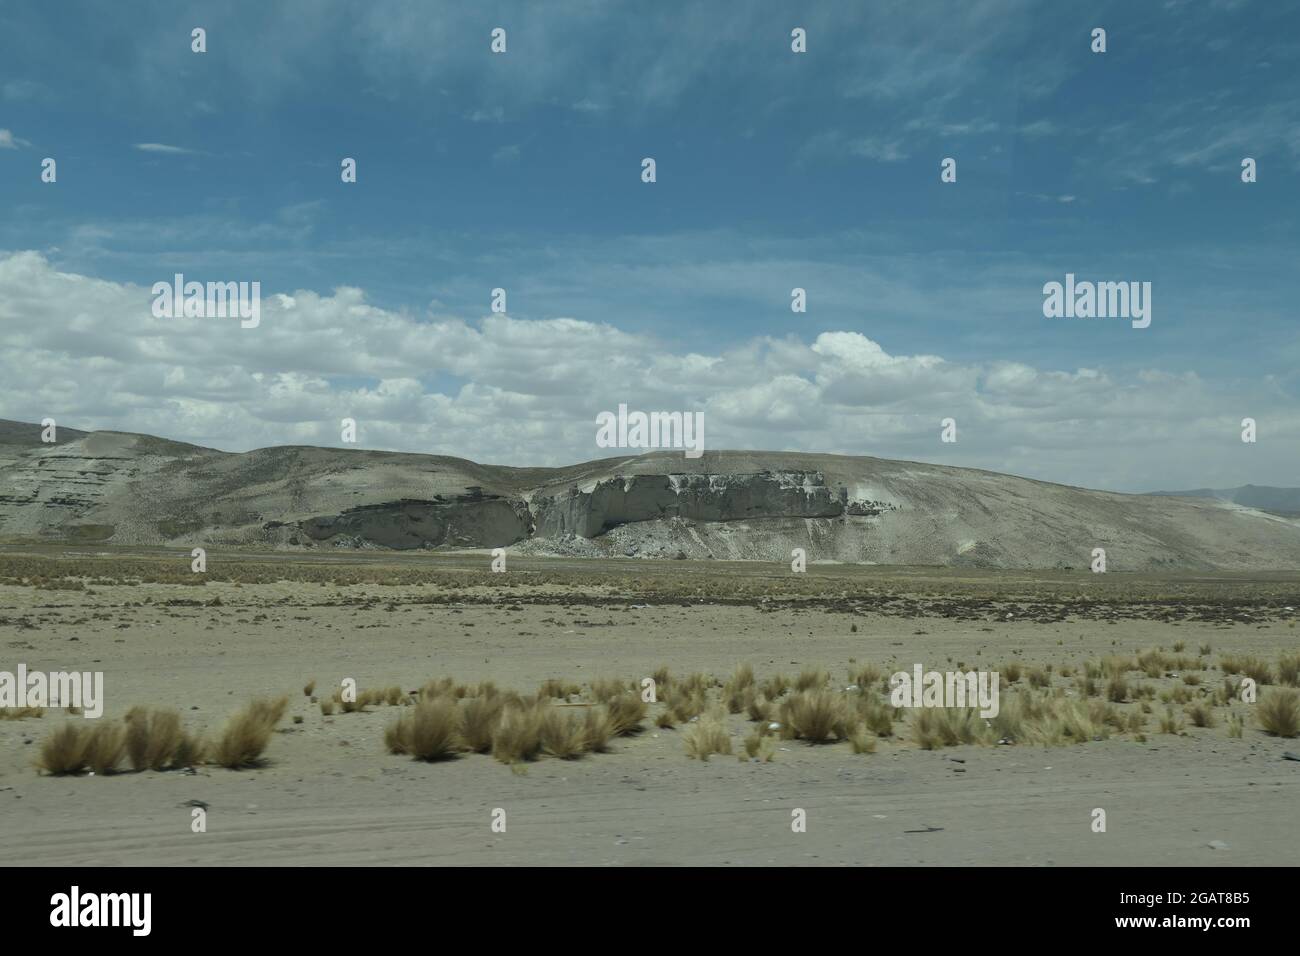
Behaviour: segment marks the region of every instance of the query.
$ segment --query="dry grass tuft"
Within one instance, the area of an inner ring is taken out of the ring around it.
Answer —
[[[540,685],[538,692],[539,697],[551,698],[565,700],[572,696],[581,694],[581,686],[573,682],[555,678],[549,678]]]
[[[805,668],[799,675],[795,682],[795,689],[800,692],[810,690],[824,688],[830,679],[828,671],[818,668]]]
[[[782,735],[788,739],[797,738],[816,744],[845,739],[856,722],[844,695],[819,687],[814,689],[802,690],[781,702],[778,719],[782,726]]]
[[[923,749],[929,750],[961,744],[980,744],[992,742],[992,733],[985,720],[981,718],[975,708],[921,708],[914,713],[912,724],[913,740]]]
[[[316,686],[316,679],[312,679],[303,687],[303,692],[304,696],[309,697],[313,696]]]
[[[414,706],[405,710],[385,731],[385,745],[391,753],[409,755],[416,759],[431,761],[447,759],[457,754],[461,749],[459,730],[460,720],[455,701],[448,695],[419,700]]]
[[[1107,684],[1106,691],[1106,696],[1109,701],[1116,703],[1121,703],[1127,700],[1129,696],[1129,689],[1126,679],[1122,676],[1112,676]]]
[[[1277,670],[1279,684],[1293,687],[1300,686],[1300,653],[1295,654],[1283,654],[1279,660]]]
[[[130,708],[125,717],[124,745],[126,756],[135,771],[151,770],[159,771],[189,766],[202,762],[205,747],[198,739],[190,736],[183,730],[178,712],[171,710],[153,710],[140,706]]]
[[[1267,663],[1252,655],[1241,656],[1231,655],[1221,655],[1220,660],[1220,668],[1226,674],[1243,674],[1255,680],[1257,685],[1269,684],[1273,683],[1273,676],[1271,668]]]
[[[39,768],[52,775],[62,775],[80,772],[85,766],[86,749],[89,743],[89,737],[83,726],[66,721],[43,739],[37,763]]]
[[[1211,704],[1205,701],[1196,701],[1186,706],[1186,714],[1195,727],[1210,728],[1216,726],[1217,722]]]
[[[576,759],[588,751],[588,730],[586,720],[586,714],[580,715],[572,710],[568,711],[552,707],[545,707],[541,716],[540,736],[541,750],[547,754],[562,759]]]
[[[641,722],[645,719],[648,707],[637,693],[623,693],[607,699],[606,710],[612,736],[625,736],[641,731]]]
[[[865,725],[858,725],[848,737],[853,754],[868,754],[877,751],[878,738],[869,732]]]
[[[257,766],[262,761],[262,755],[270,741],[276,725],[282,718],[288,705],[288,697],[268,698],[254,700],[231,718],[215,745],[212,757],[218,765],[232,769]]]
[[[510,704],[504,708],[494,734],[492,744],[492,756],[503,763],[512,764],[536,759],[542,748],[541,738],[543,719],[549,705]]]
[[[612,698],[625,694],[631,686],[627,680],[609,679],[596,679],[591,682],[591,699],[602,704]]]
[[[786,693],[791,688],[791,682],[789,677],[783,674],[776,674],[764,681],[760,686],[761,693],[770,700],[776,700]]]
[[[688,756],[705,761],[712,754],[730,755],[732,751],[731,739],[723,720],[716,715],[711,714],[703,716],[688,728],[684,735],[685,748]]]
[[[459,723],[458,731],[464,748],[475,753],[486,753],[492,750],[495,732],[505,706],[505,701],[499,696],[473,698],[458,707]],[[433,699],[451,702],[448,697]]]
[[[124,726],[120,723],[99,720],[89,732],[84,754],[85,763],[89,770],[97,774],[115,773],[123,758],[126,746]]]
[[[1300,693],[1294,690],[1281,688],[1272,690],[1260,698],[1257,710],[1257,718],[1262,729],[1271,735],[1290,738],[1300,735]]]
[[[1164,715],[1160,720],[1160,727],[1161,733],[1175,735],[1182,733],[1184,726],[1184,722],[1181,716],[1177,715],[1172,706],[1168,706]]]
[[[873,663],[865,663],[849,669],[849,678],[851,683],[863,690],[872,689],[884,679],[885,675],[882,669]]]

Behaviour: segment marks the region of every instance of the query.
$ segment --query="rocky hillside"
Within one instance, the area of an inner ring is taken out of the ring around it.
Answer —
[[[279,548],[510,548],[515,551],[598,556],[644,556],[789,561],[792,547],[805,548],[809,562],[824,561],[1028,568],[1087,568],[1093,547],[1106,548],[1108,569],[1300,569],[1300,522],[1218,500],[1118,494],[1034,481],[990,472],[882,459],[793,453],[711,452],[696,460],[664,451],[551,469],[490,466],[450,457],[308,447],[280,447],[233,454],[141,435],[61,429],[56,444],[42,444],[37,425],[0,421],[0,539]]]

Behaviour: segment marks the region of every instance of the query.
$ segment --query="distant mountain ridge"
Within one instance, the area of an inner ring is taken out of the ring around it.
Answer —
[[[486,465],[455,457],[289,445],[234,454],[145,435],[60,429],[57,443],[41,443],[38,425],[0,421],[0,539],[194,547],[458,549],[507,548],[519,552],[593,557],[677,557],[767,561],[789,569],[795,548],[816,561],[1022,569],[1088,568],[1095,548],[1103,548],[1111,571],[1196,569],[1267,570],[1300,569],[1300,522],[1210,496],[1131,495],[1091,490],[973,469],[876,458],[788,452],[710,451],[693,460],[678,452],[654,452],[545,469]]]
[[[1159,496],[1209,498],[1227,502],[1291,517],[1300,516],[1300,488],[1261,486],[1248,484],[1239,487],[1223,489],[1198,489],[1187,491],[1156,491],[1149,494]]]

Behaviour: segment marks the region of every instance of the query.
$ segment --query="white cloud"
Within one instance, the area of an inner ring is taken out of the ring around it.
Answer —
[[[27,147],[31,145],[28,141],[17,137],[8,129],[0,128],[0,148],[9,149],[16,149],[22,147]]]
[[[306,289],[286,295],[263,289],[261,326],[242,330],[235,319],[155,319],[148,288],[59,271],[39,252],[0,256],[0,417],[36,420],[48,415],[71,427],[139,431],[234,450],[294,442],[338,445],[340,418],[357,417],[370,447],[456,455],[487,462],[552,465],[605,456],[594,444],[594,416],[624,401],[633,408],[704,411],[711,447],[800,450],[943,461],[1086,485],[1140,490],[1162,485],[1286,483],[1277,476],[1296,473],[1300,415],[1275,382],[1230,386],[1172,370],[1046,369],[1015,362],[965,363],[930,354],[898,355],[860,332],[823,331],[808,341],[760,336],[713,354],[677,351],[610,323],[561,318],[526,321],[495,314],[474,320],[379,309],[359,289],[343,287],[326,296]],[[1243,447],[1235,436],[1244,407],[1261,422],[1262,444]],[[958,419],[959,444],[939,443],[940,419]]]
[[[141,143],[134,144],[134,148],[140,151],[160,154],[175,155],[191,155],[196,152],[193,150],[164,144],[152,143]]]

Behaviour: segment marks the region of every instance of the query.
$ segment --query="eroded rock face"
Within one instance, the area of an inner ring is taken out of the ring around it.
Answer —
[[[766,472],[748,475],[640,475],[600,481],[589,492],[574,488],[559,496],[533,498],[532,505],[538,537],[558,537],[569,533],[590,539],[623,524],[676,517],[711,522],[780,517],[809,518],[838,517],[848,506],[860,509],[853,513],[872,513],[870,503],[846,501],[846,495],[834,492],[825,485],[823,474],[812,472]]]
[[[444,546],[477,547],[505,547],[527,537],[532,529],[528,510],[521,502],[493,496],[465,495],[426,501],[407,499],[395,502],[357,507],[336,515],[314,517],[297,522],[297,528],[311,539],[324,542],[342,537],[348,541],[404,550]]]

